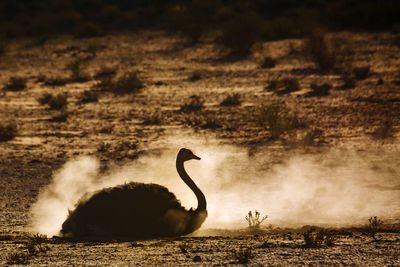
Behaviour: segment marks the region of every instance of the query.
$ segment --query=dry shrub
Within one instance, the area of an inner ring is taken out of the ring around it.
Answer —
[[[49,109],[56,109],[58,110],[63,109],[67,106],[68,102],[67,99],[67,95],[63,93],[60,93],[55,95],[48,93],[46,93],[36,100],[42,105],[48,105]]]
[[[313,230],[315,229],[311,229],[303,233],[304,242],[305,242],[304,246],[308,248],[314,248],[326,246],[333,246],[334,244],[335,239],[333,235],[328,234],[325,230],[322,229],[318,231]]]
[[[241,248],[239,249],[234,251],[233,254],[235,260],[240,264],[245,264],[249,263],[250,259],[253,258],[252,249],[250,248]]]
[[[11,76],[7,84],[4,88],[4,90],[9,91],[20,91],[25,89],[26,87],[27,78],[16,76]]]
[[[332,85],[328,83],[319,84],[315,83],[310,84],[310,88],[313,90],[305,95],[308,97],[312,97],[316,96],[319,97],[323,96],[327,96],[330,94],[328,90],[332,89]]]
[[[139,78],[138,74],[135,70],[131,72],[125,73],[125,74],[119,77],[116,81],[108,80],[103,81],[108,88],[108,90],[114,93],[115,94],[121,94],[136,93],[140,92],[144,85],[143,81]]]
[[[162,116],[158,113],[151,113],[143,120],[142,124],[145,125],[157,125],[161,124],[162,120]]]
[[[260,217],[261,213],[256,210],[255,209],[254,216],[253,215],[252,211],[250,210],[245,218],[249,225],[249,228],[253,229],[257,229],[260,228],[261,223],[268,218],[268,215],[265,216],[261,218]]]
[[[250,118],[255,122],[257,126],[262,127],[270,132],[271,136],[271,139],[277,139],[281,137],[285,133],[287,133],[301,126],[302,126],[296,116],[291,115],[285,105],[279,104],[272,104],[268,105],[263,105],[259,106]]]
[[[228,94],[223,100],[220,104],[222,106],[239,106],[241,103],[240,94],[238,93],[234,93],[232,94]]]
[[[5,124],[1,123],[0,126],[0,142],[8,141],[13,139],[17,134],[17,125],[14,123],[9,123]]]
[[[191,98],[189,102],[184,104],[180,107],[180,111],[186,113],[188,113],[198,111],[204,108],[204,101],[200,96],[194,95],[189,98]]]
[[[196,71],[193,71],[189,78],[189,80],[193,82],[197,81],[201,79],[203,75],[202,71],[198,70],[194,70]]]
[[[99,92],[92,90],[85,90],[78,96],[79,102],[82,103],[97,102],[98,100],[98,98]]]
[[[14,251],[16,252],[11,252],[7,257],[7,264],[11,264],[9,265],[16,264],[28,264],[31,257],[28,252],[24,251]]]
[[[381,220],[376,216],[372,217],[371,217],[368,219],[369,223],[366,228],[366,230],[367,234],[373,238],[375,241],[376,239],[376,234],[380,229],[384,222]]]

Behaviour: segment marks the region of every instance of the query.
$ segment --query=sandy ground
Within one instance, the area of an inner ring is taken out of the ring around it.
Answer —
[[[354,66],[370,66],[370,74],[365,79],[357,80],[355,89],[340,90],[343,81],[339,72],[321,73],[302,53],[302,40],[298,39],[270,42],[256,47],[251,56],[238,60],[206,40],[196,45],[188,45],[183,39],[160,32],[145,31],[133,34],[121,34],[89,39],[75,39],[65,35],[40,44],[31,39],[12,40],[6,53],[0,56],[0,84],[5,86],[11,77],[16,75],[27,78],[27,88],[20,91],[2,91],[0,98],[0,122],[16,122],[19,132],[13,140],[0,143],[0,223],[1,235],[0,263],[5,265],[12,252],[26,250],[26,237],[30,216],[29,210],[40,192],[51,180],[52,174],[70,159],[80,155],[95,155],[106,168],[110,164],[121,165],[138,157],[149,145],[159,142],[162,149],[165,135],[175,132],[194,131],[200,135],[216,138],[221,144],[233,144],[253,151],[268,149],[271,155],[268,164],[274,165],[292,152],[319,154],[331,148],[349,149],[368,154],[371,150],[378,154],[382,151],[395,157],[399,155],[398,131],[400,123],[400,48],[394,44],[390,33],[335,33],[330,36],[346,43],[354,52]],[[71,242],[55,239],[45,240],[50,249],[28,259],[34,265],[223,265],[237,263],[232,251],[251,247],[253,254],[250,265],[344,265],[399,266],[399,233],[382,233],[380,241],[370,242],[371,238],[356,232],[350,236],[337,235],[334,247],[304,248],[301,234],[290,240],[285,238],[286,234],[274,234],[203,237],[190,237],[168,240],[163,239],[146,241],[105,243]],[[97,102],[81,103],[79,96],[98,82],[95,76],[104,66],[116,68],[119,75],[135,69],[145,82],[145,88],[138,94],[117,95],[102,91]],[[271,141],[269,132],[249,120],[257,106],[281,101],[308,126],[297,130],[277,141]],[[64,123],[51,119],[61,113],[39,104],[37,100],[44,92],[55,93],[62,92],[68,94],[67,119]],[[75,57],[87,57],[82,71],[90,78],[86,81],[70,81],[63,85],[46,85],[50,78],[68,79],[71,74],[66,65]],[[280,96],[264,88],[276,77],[296,77],[300,84],[300,91]],[[329,82],[333,87],[327,97],[306,97],[312,82],[320,83]],[[180,112],[180,107],[189,101],[192,95],[200,95],[205,101],[203,110],[193,113]],[[372,133],[390,119],[395,132],[392,138],[374,140]],[[225,107],[219,104],[229,93],[240,93],[242,101],[241,106]],[[400,170],[393,157],[385,167],[391,170],[391,184],[394,188],[399,185]],[[278,61],[274,68],[260,68],[265,55],[272,55]],[[322,131],[312,143],[305,142],[306,133],[315,127]],[[94,57],[88,50],[88,46],[92,41],[102,46]],[[209,127],[206,122],[211,119],[219,127]],[[178,246],[183,243],[188,245],[185,254]],[[154,124],[144,123],[155,117],[160,120]],[[261,246],[266,240],[271,244],[265,247]]]

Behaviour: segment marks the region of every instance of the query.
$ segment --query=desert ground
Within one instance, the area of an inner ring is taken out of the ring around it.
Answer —
[[[194,45],[181,37],[160,31],[147,30],[133,33],[121,33],[91,38],[76,38],[66,35],[41,42],[33,38],[17,38],[11,41],[7,49],[0,57],[0,118],[2,125],[12,124],[17,128],[13,137],[0,143],[0,264],[111,266],[164,266],[248,264],[252,266],[333,265],[400,266],[400,208],[400,171],[398,164],[400,157],[399,131],[400,121],[400,47],[391,33],[340,32],[328,33],[327,37],[340,45],[337,51],[341,64],[360,71],[349,74],[350,85],[340,70],[321,71],[304,52],[305,39],[288,39],[257,44],[246,57],[234,55],[205,38]],[[307,246],[303,237],[308,227],[290,227],[272,222],[255,231],[248,228],[242,215],[243,226],[232,229],[203,228],[190,236],[168,239],[95,242],[72,240],[38,234],[31,229],[32,207],[40,194],[51,182],[54,176],[69,160],[86,155],[98,158],[102,172],[138,160],[145,155],[172,148],[169,139],[182,133],[213,139],[218,144],[238,147],[256,155],[263,151],[263,167],[267,169],[281,164],[292,154],[319,157],[334,149],[344,154],[355,153],[361,158],[366,158],[369,166],[363,166],[378,176],[370,183],[376,195],[388,196],[381,214],[366,211],[364,224],[357,221],[352,225],[327,227],[331,243],[324,242]],[[136,72],[142,83],[140,90],[129,92],[116,92],[108,89],[103,83],[108,76],[120,77],[130,72]],[[290,127],[265,124],[262,111],[272,103],[282,107],[284,125],[287,120]],[[368,218],[377,215],[385,222],[374,238],[367,231]],[[46,93],[63,96],[67,103],[53,105],[40,100]],[[222,100],[235,93],[240,103],[221,105]],[[274,58],[273,66],[263,65],[266,56]],[[298,81],[296,86],[281,81],[286,78]],[[22,78],[22,85],[14,84],[12,77]],[[325,83],[329,85],[328,90],[320,89]]]

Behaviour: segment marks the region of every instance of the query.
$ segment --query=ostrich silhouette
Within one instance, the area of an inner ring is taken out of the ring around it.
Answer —
[[[134,239],[158,237],[167,237],[184,235],[193,232],[199,228],[207,217],[206,202],[205,196],[185,171],[184,166],[184,162],[192,159],[201,160],[198,156],[194,155],[189,149],[183,148],[177,153],[176,166],[178,173],[182,179],[192,190],[196,196],[198,201],[198,206],[196,210],[191,209],[187,210],[182,206],[176,196],[163,186],[155,184],[146,184],[133,182],[110,188],[106,188],[96,192],[87,200],[81,200],[74,210],[69,213],[68,217],[62,225],[61,234],[66,237],[86,239],[133,238]]]

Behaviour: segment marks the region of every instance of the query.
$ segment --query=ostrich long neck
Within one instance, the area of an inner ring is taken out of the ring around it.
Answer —
[[[196,196],[198,201],[198,204],[197,211],[204,210],[206,210],[206,200],[204,195],[202,192],[196,185],[186,172],[184,168],[184,164],[182,160],[178,157],[176,161],[176,167],[179,174],[182,179],[192,190]]]

